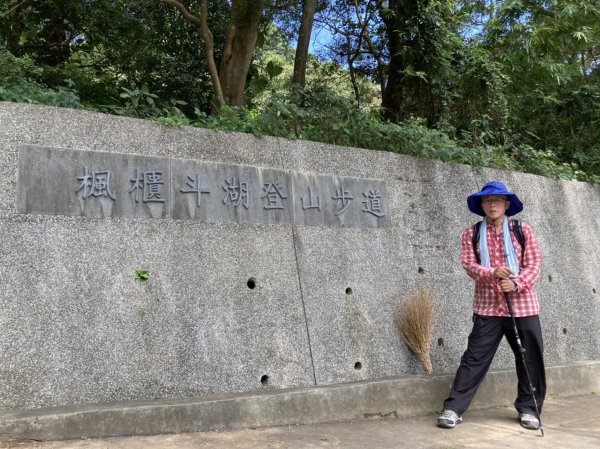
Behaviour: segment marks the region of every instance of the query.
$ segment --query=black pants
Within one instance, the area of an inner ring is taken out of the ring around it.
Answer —
[[[474,315],[473,319],[474,325],[468,340],[468,347],[461,359],[461,363],[457,371],[449,397],[444,402],[444,409],[453,410],[461,416],[468,407],[488,371],[503,335],[506,337],[515,355],[516,369],[518,380],[517,398],[514,403],[515,408],[520,412],[530,413],[536,416],[535,407],[528,380],[517,343],[511,318]],[[525,355],[527,366],[535,392],[535,397],[541,414],[546,388],[545,369],[543,359],[543,342],[539,319],[537,315],[528,317],[516,318],[517,326],[522,345],[526,350]]]

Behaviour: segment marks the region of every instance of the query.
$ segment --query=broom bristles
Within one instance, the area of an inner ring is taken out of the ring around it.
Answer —
[[[433,373],[430,357],[430,347],[436,318],[433,299],[430,289],[423,289],[416,291],[410,291],[405,300],[399,298],[394,310],[394,317],[403,339],[411,351],[415,353],[422,363],[425,370],[429,374]]]

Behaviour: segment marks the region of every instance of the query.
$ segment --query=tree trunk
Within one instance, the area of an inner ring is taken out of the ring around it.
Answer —
[[[200,28],[203,37],[205,48],[205,55],[213,87],[213,110],[216,114],[225,103],[219,76],[214,58],[214,41],[212,33],[208,25],[208,0],[201,0],[201,18],[190,13],[183,4],[176,0],[159,0],[161,3],[172,6],[179,10],[186,21],[196,25]]]
[[[426,119],[429,127],[433,126],[439,118],[441,107],[440,95],[434,92],[430,80],[436,69],[435,59],[439,57],[427,39],[427,29],[420,29],[426,21],[422,21],[423,7],[427,4],[427,0],[392,0],[388,2],[378,1],[377,5],[386,30],[390,59],[388,70],[387,84],[382,93],[382,115],[383,119],[397,123],[401,122],[412,115]],[[408,69],[421,75],[407,73]]]
[[[360,91],[353,63],[357,58],[360,54],[362,43],[362,34],[359,36],[358,43],[352,52],[352,43],[350,34],[346,34],[346,45],[348,49],[347,54],[347,61],[350,78],[354,94],[356,107],[360,107]]]
[[[401,53],[402,47],[402,43],[398,32],[394,32],[401,19],[397,14],[397,1],[386,2],[378,1],[377,5],[382,19],[383,20],[388,38],[388,46],[390,57],[386,86],[382,91],[382,116],[384,120],[398,123],[405,119],[402,108],[402,73],[406,67]]]
[[[370,17],[367,14],[364,19],[361,16],[358,0],[355,0],[355,10],[359,25],[361,29],[361,34],[365,40],[370,53],[377,62],[377,71],[380,83],[381,92],[384,91],[387,84],[386,65],[381,55],[381,53],[376,47],[370,35],[369,26]],[[379,1],[375,3],[378,5]]]
[[[316,8],[316,0],[303,0],[303,9],[294,63],[293,83],[304,89],[305,85],[305,78],[308,52]]]
[[[47,50],[43,59],[45,63],[54,66],[59,65],[68,60],[70,53],[69,36],[67,35],[64,16],[60,16],[51,19],[46,25],[44,30],[45,38],[45,45]]]
[[[214,41],[212,33],[208,25],[208,0],[202,0],[201,5],[202,11],[201,24],[201,28],[205,45],[205,51],[207,63],[212,82],[214,95],[213,98],[213,108],[217,113],[225,104],[225,102],[221,86],[219,79],[217,67],[214,58]]]
[[[9,15],[10,19],[10,23],[8,31],[6,35],[6,47],[9,52],[15,56],[19,56],[20,44],[20,40],[23,29],[23,23],[25,19],[25,12],[23,8],[25,2],[18,3]]]
[[[249,70],[257,40],[259,21],[262,14],[263,0],[233,0],[231,8],[231,16],[219,74],[219,78],[225,102],[230,105],[241,107],[245,106],[245,88],[247,75]]]

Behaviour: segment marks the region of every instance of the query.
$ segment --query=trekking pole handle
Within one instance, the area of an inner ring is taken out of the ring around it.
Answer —
[[[505,299],[508,309],[509,313],[511,317],[515,314],[514,313],[512,306],[512,303],[508,292],[504,292],[504,295]]]

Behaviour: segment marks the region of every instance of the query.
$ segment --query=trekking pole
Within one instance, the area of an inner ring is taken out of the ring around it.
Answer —
[[[512,321],[515,335],[519,350],[521,354],[522,361],[526,374],[529,383],[529,387],[532,395],[537,415],[539,422],[539,429],[543,438],[544,434],[544,428],[541,419],[541,417],[535,395],[536,388],[533,386],[527,365],[525,357],[525,353],[526,349],[522,345],[518,331],[516,322],[513,311],[511,302],[509,297],[509,293],[505,292],[504,291],[504,295]]]

